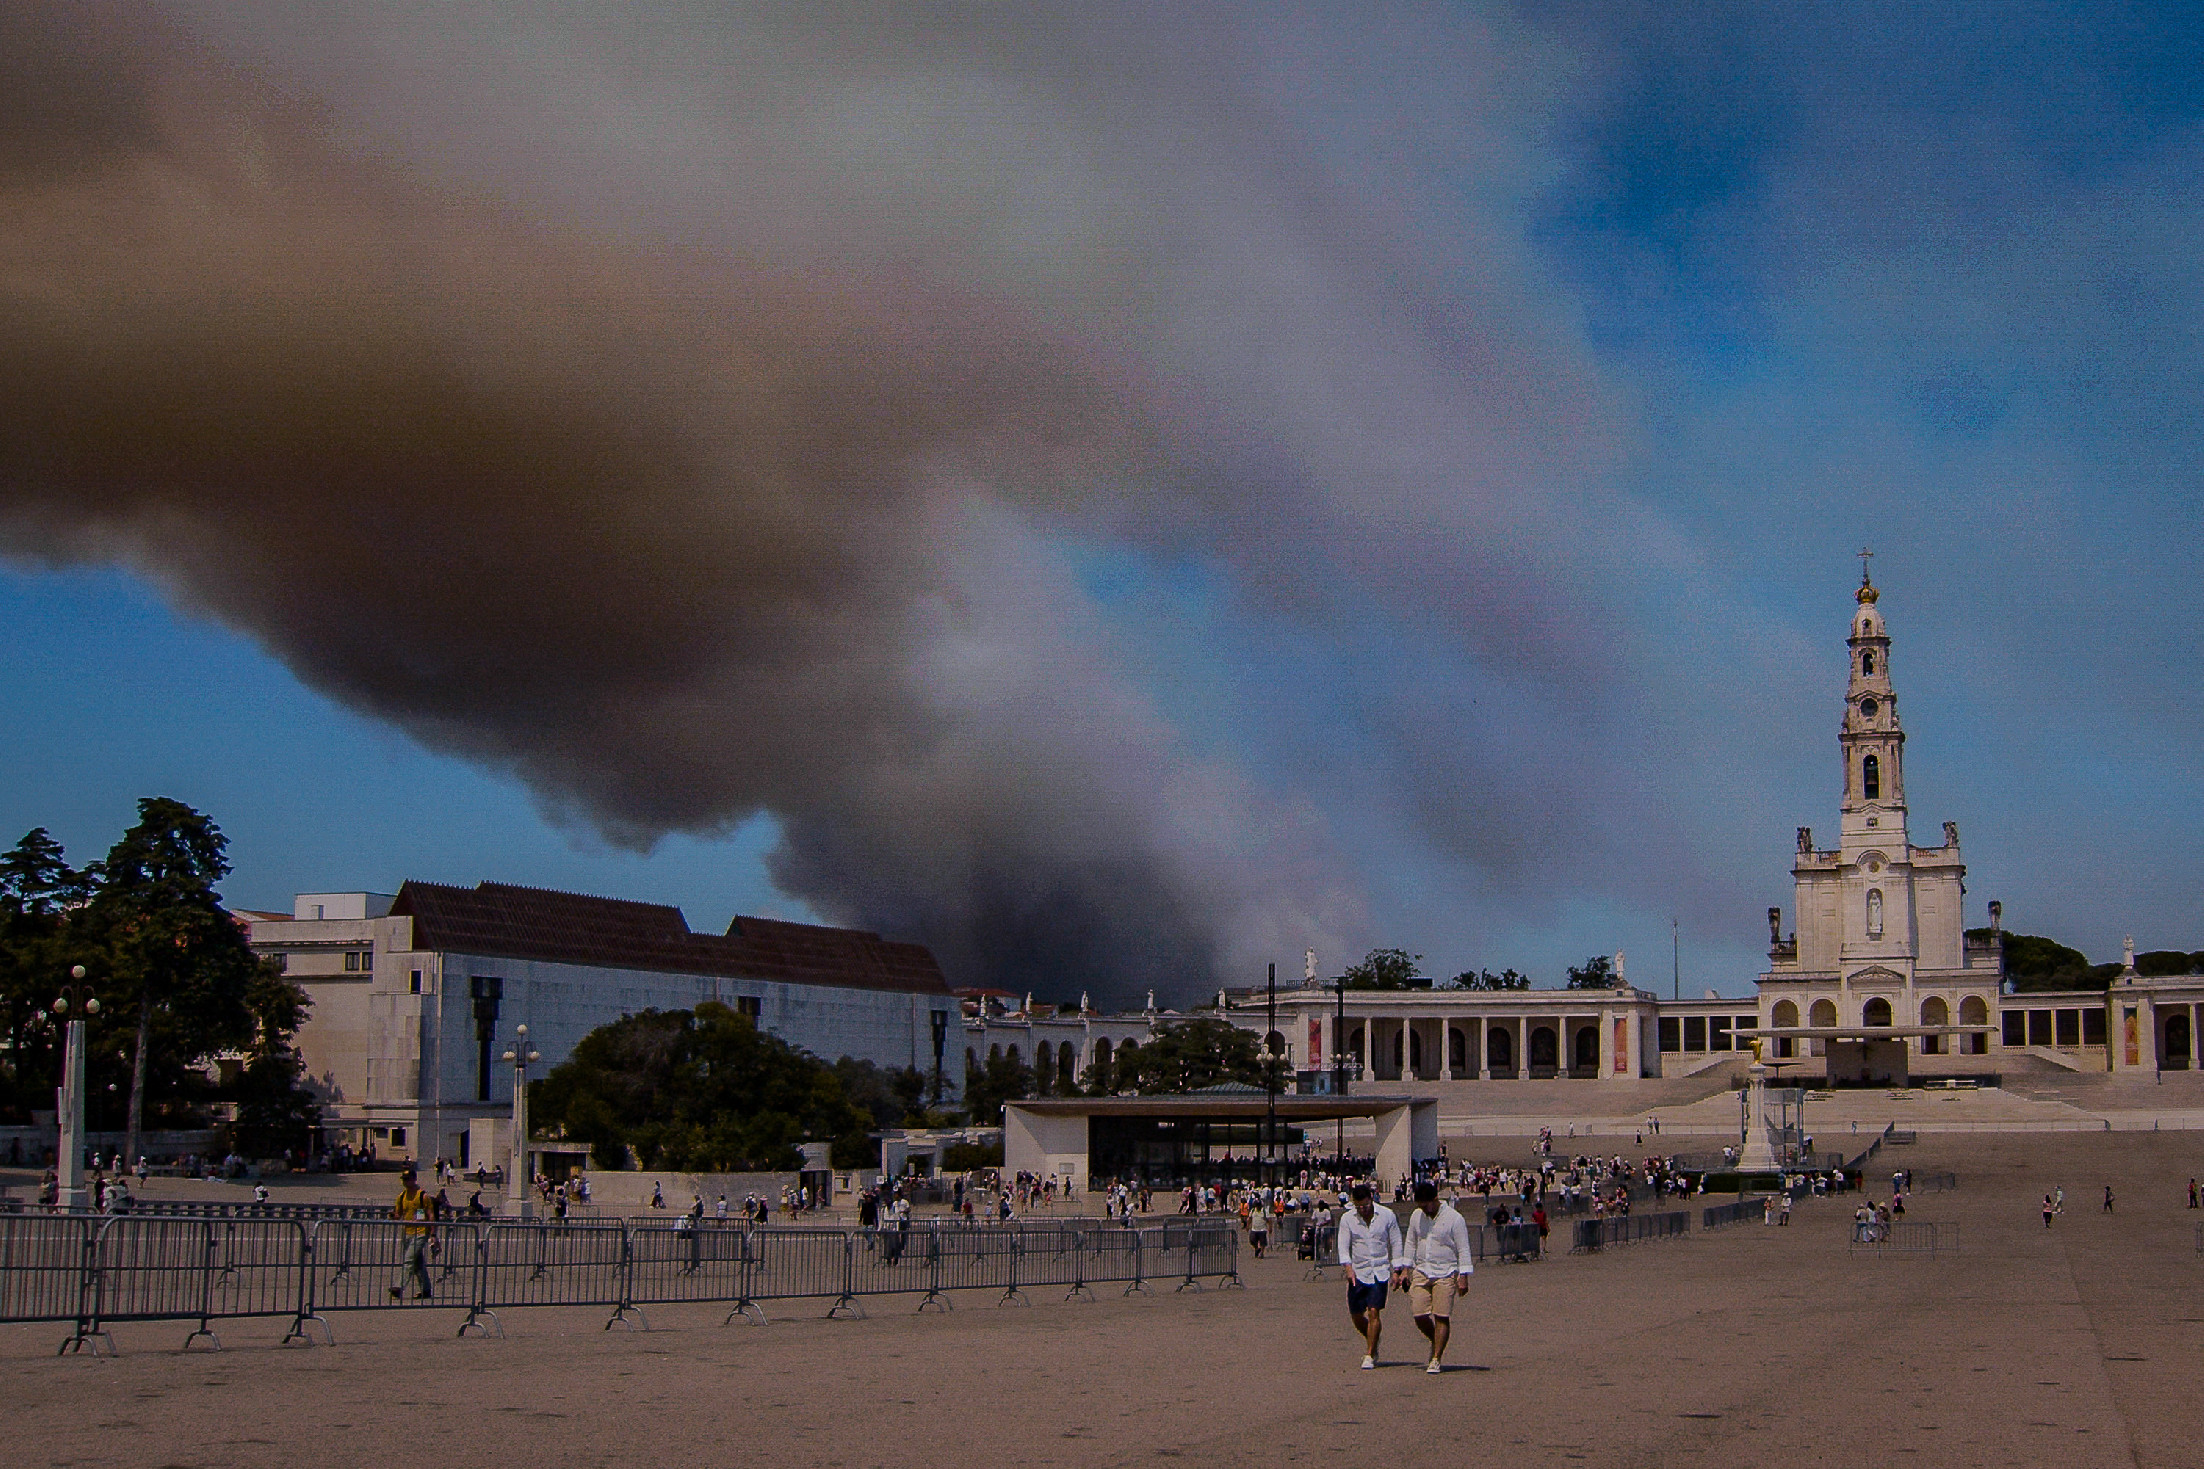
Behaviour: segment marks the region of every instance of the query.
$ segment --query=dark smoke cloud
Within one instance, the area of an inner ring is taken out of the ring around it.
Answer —
[[[1425,21],[1348,37],[1376,70],[1434,48],[1464,66],[1408,65],[1443,133],[1482,156],[1435,159],[1354,107],[1327,34],[1276,30],[1256,11],[1175,28],[1088,6],[1011,23],[1001,10],[694,13],[463,8],[344,21],[277,8],[210,7],[163,31],[130,12],[50,4],[9,9],[0,42],[0,544],[25,558],[126,563],[259,641],[310,683],[443,749],[518,773],[550,807],[631,844],[776,816],[775,879],[828,915],[930,940],[959,979],[1129,997],[1147,983],[1184,995],[1252,957],[1369,938],[1363,891],[1314,808],[1193,747],[1145,695],[1060,554],[1065,538],[1216,558],[1248,605],[1320,624],[1346,602],[1422,628],[1539,708],[1595,712],[1606,667],[1597,604],[1557,530],[1604,506],[1587,488],[1613,447],[1605,392],[1540,318],[1533,272],[1428,177],[1535,174],[1532,152],[1486,115],[1492,38]],[[1404,825],[1500,853],[1602,790],[1545,751],[1521,778],[1453,785],[1464,762],[1403,762]],[[1537,722],[1482,722],[1464,706],[1448,743],[1528,755],[1551,738]],[[1413,710],[1373,715],[1376,745],[1429,754]]]

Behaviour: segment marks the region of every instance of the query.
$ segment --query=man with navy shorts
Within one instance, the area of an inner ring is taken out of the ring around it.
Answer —
[[[1347,1276],[1349,1317],[1365,1345],[1364,1370],[1376,1368],[1388,1283],[1404,1276],[1411,1262],[1397,1217],[1390,1208],[1376,1208],[1369,1184],[1357,1182],[1351,1192],[1352,1206],[1342,1213],[1337,1232],[1339,1262]]]

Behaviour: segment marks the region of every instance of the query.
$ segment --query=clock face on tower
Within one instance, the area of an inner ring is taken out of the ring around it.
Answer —
[[[1879,705],[1875,699],[1867,698],[1860,701],[1859,708],[1862,717],[1872,719],[1878,713]]]

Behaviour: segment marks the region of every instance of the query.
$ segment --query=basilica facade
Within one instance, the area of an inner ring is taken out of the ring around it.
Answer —
[[[1844,694],[1836,744],[1841,776],[1837,840],[1827,847],[1801,826],[1791,868],[1793,930],[1786,934],[1783,907],[1770,907],[1768,964],[1749,999],[1668,1000],[1628,983],[1618,954],[1614,989],[1481,992],[1456,989],[1341,992],[1310,981],[1276,995],[1276,1042],[1313,1087],[1338,1068],[1356,1077],[1401,1082],[1567,1078],[1614,1081],[1683,1076],[1744,1064],[1755,1051],[1781,1074],[1852,1084],[1897,1083],[1916,1076],[1985,1076],[2018,1069],[2151,1072],[2204,1066],[2204,975],[2158,981],[2137,976],[2130,961],[2108,992],[2005,994],[2000,904],[1987,902],[1973,937],[1968,928],[1966,873],[1956,822],[1942,822],[1940,845],[1915,844],[1907,798],[1904,733],[1890,637],[1877,589],[1864,571],[1847,621]],[[1261,990],[1220,994],[1222,1011],[1238,1025],[1267,1029],[1270,1000]]]

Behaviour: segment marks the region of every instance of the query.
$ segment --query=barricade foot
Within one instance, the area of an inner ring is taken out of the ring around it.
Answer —
[[[1093,1301],[1095,1297],[1085,1284],[1081,1283],[1071,1287],[1064,1299],[1068,1301],[1074,1300]]]
[[[464,1337],[471,1331],[476,1331],[486,1338],[493,1335],[502,1339],[505,1334],[495,1313],[487,1308],[470,1307],[467,1316],[455,1333],[460,1337]]]
[[[754,1319],[755,1324],[762,1325],[770,1324],[761,1304],[753,1300],[745,1299],[738,1302],[723,1321],[723,1326],[732,1324],[738,1319]]]
[[[225,1349],[214,1332],[203,1324],[188,1335],[181,1350],[187,1352],[191,1351],[194,1342],[202,1338],[211,1343],[214,1350],[221,1351]]]
[[[1190,1290],[1201,1293],[1205,1288],[1198,1278],[1190,1275],[1177,1286],[1174,1293],[1180,1293]]]
[[[953,1309],[952,1302],[947,1295],[937,1290],[929,1290],[916,1309],[921,1313],[932,1307],[947,1313]]]
[[[866,1319],[866,1314],[858,1298],[851,1294],[845,1294],[838,1298],[827,1314],[829,1319],[840,1319],[840,1313],[847,1310],[850,1314],[849,1319]]]
[[[1245,1289],[1244,1281],[1235,1269],[1230,1272],[1219,1282],[1220,1288],[1235,1289]]]
[[[320,1326],[323,1344],[334,1347],[337,1343],[337,1333],[331,1330],[327,1318],[319,1316],[299,1316],[292,1320],[290,1330],[283,1333],[283,1340],[276,1345],[288,1347],[293,1341],[309,1347],[314,1344],[314,1333],[308,1328]]]
[[[70,1337],[64,1340],[57,1352],[57,1356],[83,1353],[88,1350],[91,1356],[97,1357],[103,1354],[111,1357],[120,1355],[109,1332],[101,1328],[80,1326]]]
[[[1127,1285],[1123,1294],[1128,1296],[1134,1294],[1152,1294],[1146,1282],[1137,1279],[1132,1281]]]
[[[997,1302],[998,1307],[1011,1305],[1030,1306],[1030,1301],[1023,1291],[1011,1285]]]
[[[647,1332],[651,1329],[645,1315],[641,1309],[633,1305],[620,1305],[609,1317],[604,1329],[609,1331],[613,1326],[618,1325],[631,1330],[641,1330]]]

